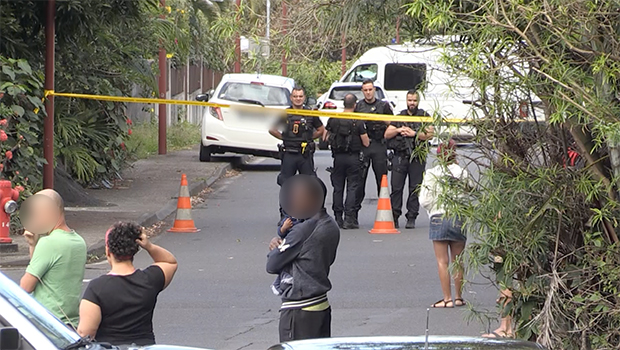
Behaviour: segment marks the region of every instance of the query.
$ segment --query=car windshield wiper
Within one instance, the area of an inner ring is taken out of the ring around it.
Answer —
[[[91,341],[90,337],[83,337],[85,338],[80,338],[80,339],[64,348],[64,350],[74,350],[78,349],[83,348],[91,344],[92,344],[92,339]]]
[[[259,101],[250,99],[239,99],[236,101],[241,102],[248,103],[262,106],[263,108],[264,106],[264,104]]]

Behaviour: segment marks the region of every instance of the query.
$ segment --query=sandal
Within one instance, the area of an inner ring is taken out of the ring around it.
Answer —
[[[466,302],[461,298],[455,298],[453,304],[456,307],[462,307],[466,305]]]
[[[452,308],[455,306],[448,306],[448,303],[453,303],[452,300],[445,300],[441,299],[430,306],[433,308]]]

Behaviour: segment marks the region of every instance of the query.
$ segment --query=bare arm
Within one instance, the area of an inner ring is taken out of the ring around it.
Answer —
[[[79,324],[77,330],[78,334],[82,337],[90,336],[91,339],[95,338],[97,331],[101,321],[101,311],[100,306],[86,299],[82,299],[80,303],[79,310]]]
[[[402,128],[398,128],[392,125],[389,125],[386,130],[384,134],[384,136],[386,139],[390,139],[395,137],[401,133],[402,132]]]
[[[325,127],[323,126],[319,126],[315,131],[313,135],[313,139],[315,139],[321,137],[325,134]]]
[[[431,125],[421,129],[425,131],[423,132],[419,132],[417,133],[418,139],[423,140],[429,140],[433,138],[435,134],[434,131],[434,126]]]
[[[141,247],[147,251],[153,260],[155,265],[159,266],[162,270],[165,278],[164,289],[170,284],[178,267],[177,261],[173,254],[167,250],[161,247],[150,242],[145,234],[143,233],[140,238],[136,241]]]
[[[38,278],[27,272],[26,271],[20,281],[20,287],[28,293],[32,293],[35,289],[38,282]]]
[[[364,134],[360,135],[361,140],[364,147],[369,147],[370,143],[370,140],[367,134]]]
[[[280,140],[282,140],[282,133],[278,130],[275,128],[273,128],[269,130],[270,135],[271,135],[276,138]]]

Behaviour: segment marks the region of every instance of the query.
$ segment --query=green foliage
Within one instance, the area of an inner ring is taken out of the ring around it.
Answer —
[[[297,84],[305,88],[307,96],[315,96],[327,92],[332,83],[336,81],[340,78],[341,70],[341,62],[331,62],[325,59],[317,61],[309,61],[301,59],[289,62],[288,69],[288,76],[294,79]],[[267,67],[265,73],[278,75],[281,74],[281,64],[273,63]]]
[[[620,284],[620,264],[618,177],[620,167],[610,151],[618,139],[620,57],[620,15],[614,2],[587,1],[571,2],[552,0],[544,3],[518,0],[489,2],[440,0],[416,0],[406,5],[407,13],[422,25],[422,33],[430,36],[440,34],[450,37],[456,42],[446,52],[445,61],[454,75],[461,75],[470,80],[477,98],[475,104],[478,117],[473,123],[477,129],[481,149],[475,160],[481,170],[478,187],[465,200],[448,195],[444,199],[451,214],[464,218],[473,243],[468,246],[470,266],[477,271],[485,271],[492,257],[495,285],[512,290],[513,298],[500,312],[513,319],[518,337],[536,340],[551,349],[616,349],[620,341],[620,309],[618,299]],[[520,116],[519,107],[524,102],[528,107],[527,122]]]
[[[158,150],[158,126],[154,121],[135,125],[132,130],[132,135],[127,138],[126,143],[126,147],[135,158],[142,159],[157,154]],[[200,126],[184,122],[182,122],[168,127],[167,134],[168,150],[172,151],[192,148],[200,143],[201,131]]]
[[[44,115],[42,99],[43,95],[42,84],[40,75],[34,72],[25,60],[10,59],[0,56],[0,178],[12,181],[14,185],[22,186],[25,190],[24,194],[30,194],[41,186],[41,170],[43,163],[41,133]]]

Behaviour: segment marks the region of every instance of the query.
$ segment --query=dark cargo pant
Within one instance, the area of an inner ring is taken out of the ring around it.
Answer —
[[[332,208],[335,215],[340,217],[344,212],[345,216],[345,220],[356,217],[356,212],[355,208],[356,202],[356,195],[360,182],[360,174],[362,162],[359,151],[355,153],[334,153],[334,161],[333,170],[331,174],[331,180],[333,188],[333,204]],[[345,185],[346,187],[346,202],[344,198]]]
[[[426,164],[417,158],[409,161],[409,155],[395,154],[392,165],[391,182],[392,191],[390,196],[394,220],[397,220],[402,214],[403,199],[405,183],[408,176],[408,188],[407,211],[406,218],[415,220],[419,213],[419,188],[422,182]]]
[[[387,174],[388,171],[387,166],[387,148],[386,144],[376,140],[371,140],[369,147],[365,148],[363,152],[364,156],[362,168],[360,175],[360,183],[357,189],[355,209],[357,213],[361,209],[363,201],[365,197],[365,190],[369,169],[372,166],[375,178],[377,189],[377,195],[379,195],[382,176]]]

